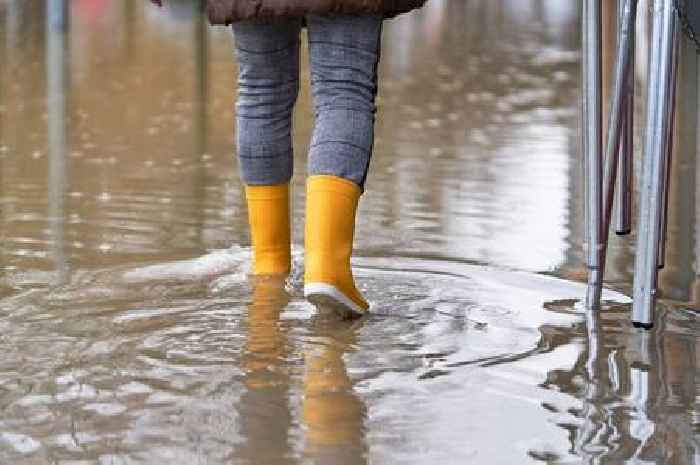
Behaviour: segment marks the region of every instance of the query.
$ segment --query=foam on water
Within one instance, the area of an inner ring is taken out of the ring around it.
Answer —
[[[161,264],[152,265],[126,271],[122,275],[123,283],[128,284],[137,284],[145,282],[166,281],[189,281],[223,275],[234,271],[238,274],[243,274],[249,271],[251,259],[250,249],[235,246],[225,250],[216,250],[198,258]]]

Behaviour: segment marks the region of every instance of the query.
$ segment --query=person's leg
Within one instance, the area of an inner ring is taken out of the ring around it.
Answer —
[[[316,117],[316,124],[310,148],[305,237],[306,253],[305,294],[309,300],[319,306],[329,306],[346,315],[363,313],[370,307],[355,286],[350,264],[354,234],[355,216],[360,195],[363,189],[371,155],[374,137],[375,99],[377,88],[377,69],[379,58],[382,17],[378,15],[329,15],[325,16],[309,16],[307,20],[311,63],[311,78]]]
[[[308,25],[312,89],[316,119],[316,123],[310,147],[308,171],[310,175],[331,175],[349,180],[363,188],[370,161],[374,139],[375,101],[377,90],[377,68],[379,63],[381,34],[383,19],[380,15],[337,15],[311,16],[307,18]]]
[[[255,258],[254,274],[287,274],[290,268],[289,183],[292,176],[292,115],[299,89],[299,39],[301,20],[241,21],[233,25],[239,69],[237,110],[236,114],[237,130],[236,142],[242,179],[246,185],[250,228]]]

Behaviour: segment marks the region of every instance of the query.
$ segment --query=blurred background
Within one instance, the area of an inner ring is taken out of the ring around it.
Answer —
[[[2,232],[3,271],[14,267],[53,270],[57,252],[67,267],[192,255],[210,249],[248,241],[233,143],[236,70],[231,30],[207,27],[197,14],[201,6],[195,1],[171,1],[160,11],[146,1],[70,1],[65,33],[46,25],[51,8],[61,8],[62,2],[2,0]],[[581,181],[576,142],[579,14],[575,2],[554,3],[541,1],[469,2],[436,0],[418,13],[387,23],[384,44],[376,150],[359,232],[359,248],[366,253],[401,253],[442,256],[537,271],[580,268],[581,229],[578,200]],[[296,187],[303,186],[307,144],[313,124],[306,66],[303,91],[296,114]],[[51,229],[52,216],[65,218]]]

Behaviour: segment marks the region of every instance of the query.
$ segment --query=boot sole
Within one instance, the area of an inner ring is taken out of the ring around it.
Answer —
[[[330,311],[345,319],[350,319],[357,318],[365,314],[365,310],[350,299],[335,286],[323,283],[309,283],[304,286],[304,294],[306,299],[321,311]]]

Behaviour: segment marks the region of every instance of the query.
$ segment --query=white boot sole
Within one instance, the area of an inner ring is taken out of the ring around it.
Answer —
[[[313,304],[320,310],[330,310],[342,317],[347,319],[354,318],[364,315],[367,312],[349,298],[335,286],[324,283],[309,283],[304,285],[304,294],[306,299]]]

